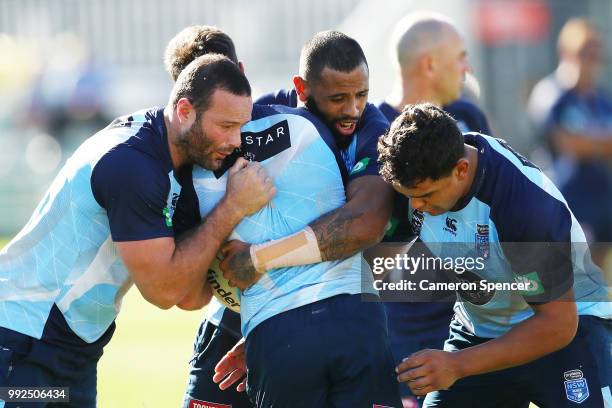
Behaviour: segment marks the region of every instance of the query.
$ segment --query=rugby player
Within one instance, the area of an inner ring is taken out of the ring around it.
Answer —
[[[285,265],[270,264],[269,269],[276,269],[280,266],[286,266],[338,259],[352,255],[363,246],[369,245],[379,240],[387,220],[389,211],[389,190],[376,175],[374,180],[369,176],[377,173],[375,150],[376,138],[385,131],[387,124],[383,116],[373,106],[374,112],[370,114],[369,133],[364,131],[357,148],[357,143],[347,152],[338,149],[338,144],[343,142],[354,133],[355,128],[342,139],[333,138],[331,148],[342,159],[339,163],[346,180],[350,180],[348,186],[347,204],[312,223],[305,230],[310,229],[314,232],[318,248],[304,248],[309,251],[316,249],[320,254],[320,258],[309,258],[311,254],[292,259]],[[239,337],[239,320],[237,315],[218,304],[209,306],[208,320],[204,322],[196,339],[195,354],[185,400],[185,407],[202,401],[237,406],[248,406],[241,395],[229,390],[222,392],[210,381],[212,367],[229,348]],[[349,48],[338,55],[350,60],[348,68],[341,66],[337,69],[353,71],[353,77],[358,76],[362,79],[365,72],[365,80],[358,84],[362,87],[346,95],[342,95],[342,101],[335,103],[337,109],[348,109],[350,115],[348,128],[357,114],[357,120],[365,107],[367,96],[367,65],[361,49],[354,41],[338,33],[332,33],[334,37],[322,40],[322,35],[315,37],[317,47],[328,46],[323,50],[319,49],[315,50],[327,58],[336,50],[328,43],[335,42],[336,49],[343,47],[348,44]],[[328,390],[329,384],[325,385],[325,380],[317,384],[319,390],[308,397],[295,393],[284,396],[286,403],[299,404],[325,404],[325,401],[350,405],[366,403],[377,394],[372,395],[372,386],[377,382],[386,379],[384,373],[381,379],[372,382],[369,375],[351,379],[355,382],[348,387],[352,390],[344,394]],[[255,273],[255,269],[252,264],[249,246],[234,241],[229,244],[229,250],[224,250],[227,259],[221,264],[227,266],[233,260],[242,258],[236,254],[246,254],[247,268],[252,277],[259,278],[264,270],[260,269],[259,273]],[[262,154],[256,150],[271,148],[266,144],[248,142],[260,139],[251,135],[251,139],[246,137],[243,144],[243,153],[255,158]],[[328,295],[323,291],[321,297],[330,297],[329,303],[346,302],[354,302],[354,298],[343,300],[343,296],[333,296],[333,293],[349,293],[357,289],[343,284],[343,288],[336,289]],[[292,207],[297,211],[301,188],[299,185],[304,183],[302,179],[296,184],[295,172],[290,180],[296,185],[278,189],[283,192],[293,191]],[[303,282],[297,292],[281,310],[299,308],[301,300],[307,290]],[[184,46],[176,47],[177,42],[173,40],[167,51],[167,56],[171,56],[180,50],[179,54],[184,56]],[[263,361],[254,365],[255,374],[264,371],[265,366],[273,365],[274,361]],[[322,357],[313,359],[312,370],[319,369],[328,363]],[[384,316],[375,310],[372,316],[381,317],[376,323],[385,335]],[[329,318],[348,306],[344,305],[335,311],[326,311],[320,315],[324,319]],[[398,390],[389,390],[388,386],[377,386],[378,392],[384,395],[392,394]],[[286,245],[290,240],[282,239],[271,244],[265,244],[267,248]],[[267,222],[276,228],[276,236],[282,236],[283,227],[275,224],[273,220]],[[194,54],[210,46],[197,45],[197,40],[192,47]],[[299,337],[308,344],[303,347],[312,347],[314,343],[306,336]],[[351,236],[353,240],[344,240],[335,230]],[[375,368],[378,363],[367,360],[362,363]],[[280,383],[274,385],[277,389],[267,395],[270,399],[280,388]],[[377,348],[377,339],[371,339],[370,347]],[[310,177],[324,179],[324,175],[312,173]],[[195,183],[199,184],[200,175],[194,173]],[[258,404],[268,404],[270,401],[262,401],[254,397]],[[334,248],[335,243],[343,243],[343,248]],[[248,301],[248,292],[244,292],[243,302]],[[279,370],[280,379],[284,381],[283,370]],[[368,143],[364,142],[368,134],[372,135]],[[312,307],[321,307],[320,302],[315,302]],[[378,200],[372,200],[370,194],[375,194]],[[224,382],[223,388],[227,387],[232,381]],[[206,30],[202,26],[191,31]],[[192,36],[202,39],[208,37],[202,35]],[[281,193],[275,203],[282,202]],[[308,269],[317,268],[321,266],[307,266]],[[347,72],[334,72],[345,76]],[[277,206],[281,212],[285,210],[282,206]],[[363,177],[364,181],[358,182],[358,177]],[[284,361],[288,368],[291,361]],[[286,338],[286,342],[291,342],[292,338]],[[282,160],[276,157],[272,162]],[[355,113],[355,103],[359,107]],[[295,313],[305,313],[302,309]],[[244,330],[245,324],[243,318],[243,332],[248,330]],[[386,357],[380,362],[385,364]],[[337,382],[331,379],[332,385]],[[231,41],[226,35],[225,40]],[[314,49],[310,54],[316,54]],[[321,60],[320,56],[314,60]],[[289,163],[290,168],[295,166]],[[350,380],[348,375],[345,380]],[[359,65],[360,70],[355,69]],[[234,271],[239,268],[233,267]]]
[[[455,118],[462,132],[475,131],[490,135],[490,130],[485,115],[470,101],[460,98],[466,74],[470,71],[464,40],[452,21],[440,14],[416,12],[405,16],[395,27],[392,42],[396,60],[396,79],[392,91],[378,107],[391,123],[407,104],[426,102],[441,106]],[[426,302],[422,301],[408,303],[411,299],[407,298],[400,302],[386,302],[385,306],[387,314],[390,339],[395,360],[397,364],[408,355],[425,348],[441,349],[448,334],[448,326],[453,314],[453,302],[447,301]],[[400,225],[407,202],[405,197],[398,193],[394,197],[395,205],[391,223],[395,228],[389,229],[384,239],[388,242],[410,240],[413,235],[408,224]],[[417,406],[417,400],[411,396],[409,388],[402,385],[401,391],[405,408]]]
[[[427,349],[407,356],[397,368],[399,381],[405,382],[416,395],[427,395],[424,407],[509,407],[526,406],[531,401],[542,407],[604,406],[604,397],[609,404],[612,365],[610,356],[612,305],[600,273],[591,261],[584,234],[560,192],[538,168],[511,148],[505,141],[476,133],[461,134],[454,120],[441,109],[431,104],[407,105],[379,143],[379,155],[382,165],[381,174],[396,190],[410,199],[411,209],[406,208],[421,239],[436,256],[480,256],[486,263],[486,268],[457,275],[457,279],[465,281],[529,282],[529,289],[524,291],[460,292],[444,351]]]
[[[0,325],[0,387],[69,387],[69,401],[66,406],[83,408],[96,406],[96,368],[103,348],[111,338],[123,295],[134,283],[146,300],[163,309],[179,306],[187,293],[198,287],[192,300],[200,307],[209,301],[211,293],[205,274],[220,245],[243,217],[258,210],[272,199],[275,189],[262,166],[238,159],[231,169],[224,195],[202,223],[188,231],[182,239],[176,239],[176,223],[185,227],[200,223],[199,216],[187,210],[177,211],[181,219],[174,216],[176,206],[195,207],[196,203],[183,200],[193,190],[190,171],[193,164],[212,170],[218,169],[226,156],[240,145],[240,127],[251,119],[252,103],[249,81],[233,62],[221,55],[200,57],[188,66],[173,87],[167,106],[145,110],[121,117],[83,143],[60,171],[27,224],[0,253],[1,304]],[[22,403],[0,402],[0,406],[13,407]],[[28,406],[47,406],[42,401]]]

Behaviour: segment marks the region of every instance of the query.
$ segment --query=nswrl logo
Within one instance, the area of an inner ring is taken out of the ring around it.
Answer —
[[[564,373],[564,384],[565,388],[566,396],[568,400],[576,403],[581,403],[586,400],[590,396],[587,381],[583,374],[581,370],[575,370],[571,370]]]

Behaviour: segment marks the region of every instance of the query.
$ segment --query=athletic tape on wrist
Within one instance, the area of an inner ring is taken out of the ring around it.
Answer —
[[[251,245],[250,250],[251,258],[256,270],[260,273],[264,273],[272,269],[284,267],[303,265],[321,262],[322,258],[319,248],[316,236],[310,227],[307,227],[303,230],[290,236],[260,244]]]

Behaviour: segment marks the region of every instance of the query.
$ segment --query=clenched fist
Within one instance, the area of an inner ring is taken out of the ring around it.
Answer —
[[[229,171],[228,180],[225,199],[243,216],[251,215],[259,210],[269,202],[273,198],[276,193],[276,189],[273,184],[271,179],[262,165],[255,162],[248,162],[243,158],[239,158]]]

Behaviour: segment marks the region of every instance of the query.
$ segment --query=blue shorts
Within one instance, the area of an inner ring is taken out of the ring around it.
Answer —
[[[234,408],[252,408],[253,406],[245,392],[238,392],[234,389],[237,384],[225,390],[220,390],[219,385],[213,382],[214,368],[221,359],[240,339],[240,315],[236,313],[226,309],[222,319],[223,326],[219,327],[205,320],[201,324],[194,343],[194,353],[191,361],[187,387],[185,392],[183,408],[191,408],[200,406],[228,406]]]
[[[69,408],[96,408],[97,363],[102,354],[101,350],[95,353],[80,353],[75,350],[54,345],[4,328],[0,328],[0,387],[69,387],[69,403],[56,404],[46,403],[0,402],[0,407],[5,408],[27,407],[38,408],[57,406]]]
[[[389,337],[395,364],[397,365],[405,358],[418,351],[425,349],[443,349],[445,341],[448,337],[449,326],[453,313],[453,303],[431,302],[408,303],[408,302],[384,303],[388,320]],[[400,392],[403,397],[414,395],[404,383],[400,384]]]
[[[256,326],[246,339],[247,366],[249,367],[247,391],[257,407],[349,407],[354,408],[380,406],[401,408],[401,404],[392,355],[388,341],[385,312],[382,303],[362,300],[362,295],[339,295],[278,314]]]
[[[489,373],[464,378],[458,381],[448,390],[437,391],[427,395],[424,403],[424,407],[437,407],[470,408],[476,406],[480,408],[527,408],[530,401],[542,408],[561,408],[565,407],[600,408],[604,407],[603,394],[609,395],[611,383],[612,357],[612,325],[610,321],[591,316],[580,316],[578,331],[571,343],[564,348],[525,365]],[[450,330],[451,335],[445,346],[446,350],[450,351],[462,349],[489,341],[466,333],[455,319]]]

